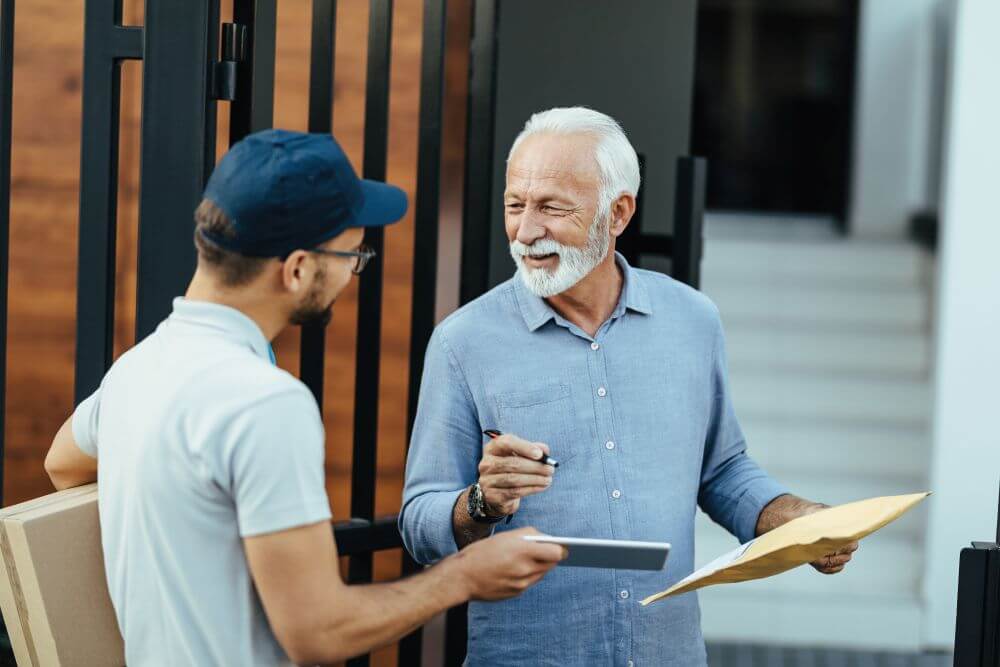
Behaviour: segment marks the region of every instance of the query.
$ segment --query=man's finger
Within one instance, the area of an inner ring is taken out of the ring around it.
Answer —
[[[534,460],[538,459],[544,454],[549,454],[549,448],[545,443],[531,442],[510,434],[504,434],[488,442],[484,448],[484,453],[500,456],[518,456]]]
[[[480,478],[480,484],[488,486],[489,488],[508,489],[517,489],[525,487],[536,487],[547,488],[551,483],[553,477],[535,474],[505,473],[500,474],[494,474]]]
[[[537,494],[547,490],[549,486],[527,486],[529,487],[507,488],[501,488],[493,489],[486,493],[488,502],[492,504],[501,503],[506,504],[524,497]]]
[[[830,567],[846,565],[851,559],[851,554],[831,554],[816,562],[820,567]]]
[[[490,474],[503,473],[515,473],[537,475],[551,477],[554,471],[553,467],[542,463],[518,456],[511,456],[499,457],[493,456],[486,461]]]
[[[533,559],[541,563],[556,563],[564,559],[568,554],[568,550],[564,547],[560,545],[548,543],[529,543],[530,547],[529,554]]]

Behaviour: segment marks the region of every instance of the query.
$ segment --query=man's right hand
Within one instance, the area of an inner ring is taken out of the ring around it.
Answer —
[[[491,516],[513,515],[517,510],[522,497],[542,492],[552,483],[554,467],[536,461],[543,454],[550,454],[547,444],[528,441],[511,434],[505,434],[493,439],[484,446],[483,455],[478,467],[480,486]]]
[[[531,527],[504,532],[470,545],[455,556],[457,566],[461,568],[462,575],[468,585],[469,597],[475,600],[503,600],[518,595],[537,582],[552,568],[568,555],[567,549],[558,545],[532,542],[522,539],[527,535],[539,535],[538,531]]]

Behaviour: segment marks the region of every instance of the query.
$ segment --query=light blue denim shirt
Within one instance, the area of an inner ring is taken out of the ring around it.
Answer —
[[[430,563],[456,551],[451,514],[458,495],[475,481],[485,439],[481,431],[489,427],[548,444],[559,465],[549,490],[523,499],[511,524],[498,524],[497,531],[529,526],[553,535],[671,542],[673,549],[663,572],[558,567],[519,598],[501,602],[469,604],[468,665],[675,665],[687,667],[706,663],[696,593],[685,594],[642,608],[638,601],[692,573],[694,558],[694,519],[698,505],[742,542],[752,539],[761,508],[785,491],[750,459],[729,395],[722,329],[717,309],[704,295],[662,274],[630,267],[620,255],[616,257],[625,279],[618,306],[593,338],[555,312],[544,300],[530,293],[517,275],[454,313],[437,327],[428,348],[408,462],[400,526],[407,549],[419,562]]]

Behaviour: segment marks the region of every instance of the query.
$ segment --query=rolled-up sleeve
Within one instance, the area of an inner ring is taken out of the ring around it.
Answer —
[[[712,386],[714,394],[704,453],[699,494],[699,504],[708,515],[744,543],[754,538],[758,519],[763,508],[778,496],[788,493],[787,489],[773,479],[748,455],[746,442],[735,414],[729,390],[724,338],[721,323],[717,321],[715,337]]]
[[[482,452],[482,441],[475,405],[465,377],[439,326],[435,331],[427,348],[416,416],[408,455],[402,508],[399,515],[399,526],[405,546],[414,559],[426,565],[457,551],[452,520],[454,503],[464,490],[476,480],[478,463]]]

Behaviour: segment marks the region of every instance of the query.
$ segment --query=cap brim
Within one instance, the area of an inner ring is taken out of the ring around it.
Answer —
[[[402,190],[394,186],[381,182],[364,179],[359,182],[364,196],[364,203],[359,213],[351,224],[350,227],[371,227],[388,225],[396,222],[404,216],[407,210],[407,196]]]

